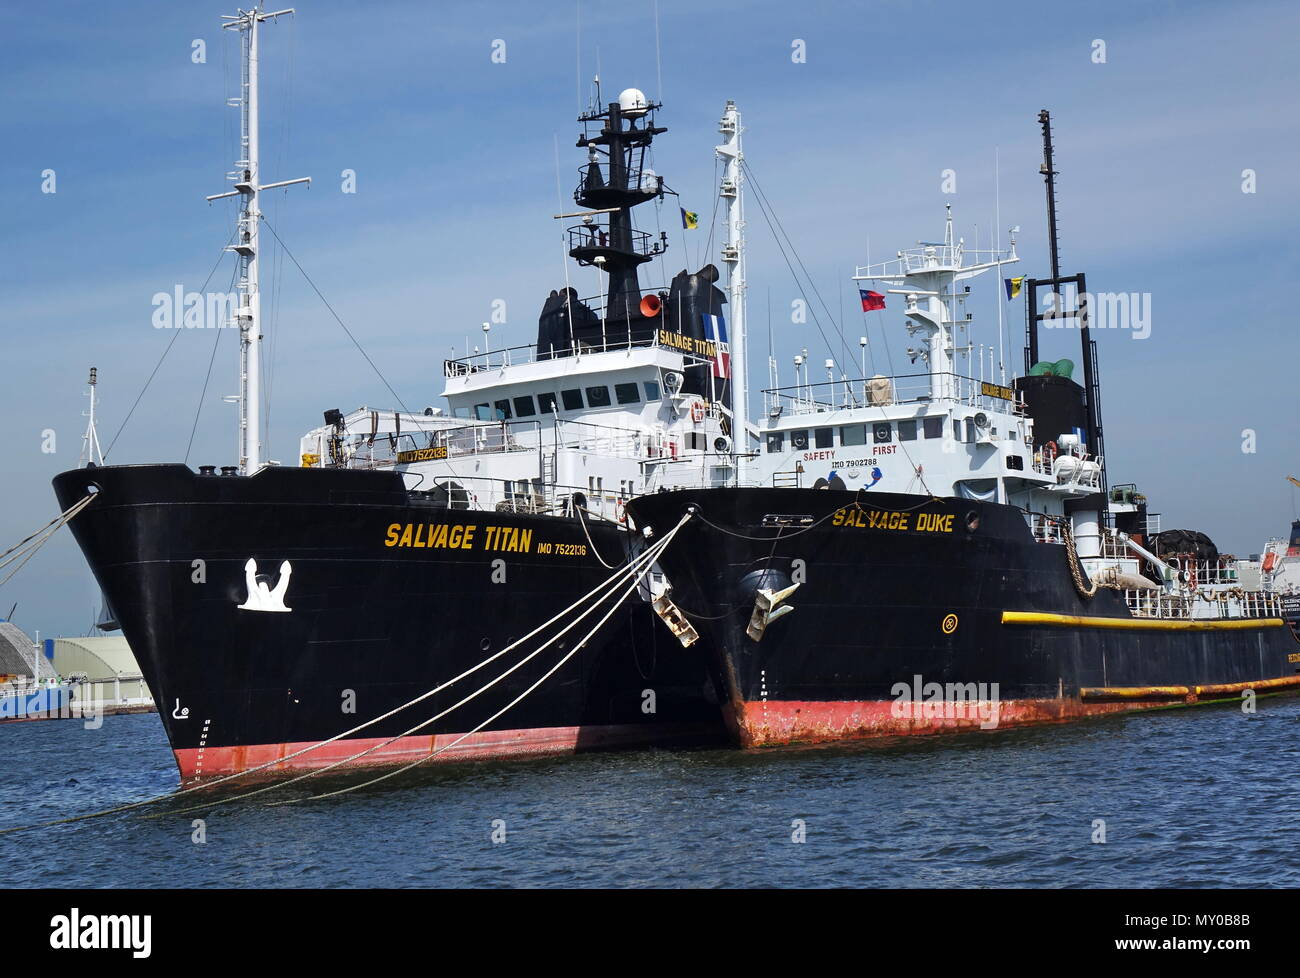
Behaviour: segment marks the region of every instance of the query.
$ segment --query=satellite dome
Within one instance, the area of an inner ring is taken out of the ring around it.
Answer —
[[[648,110],[649,106],[646,97],[641,90],[634,88],[628,88],[621,92],[618,99],[620,109],[623,115],[633,118],[644,116]]]

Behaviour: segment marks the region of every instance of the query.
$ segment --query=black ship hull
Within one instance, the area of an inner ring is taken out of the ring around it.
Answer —
[[[673,584],[673,599],[712,645],[725,689],[725,714],[734,739],[746,747],[1011,727],[1147,708],[1242,698],[1245,689],[1262,696],[1300,687],[1300,643],[1280,618],[1169,621],[1134,618],[1122,594],[1103,587],[1086,599],[1072,576],[1065,546],[1036,542],[1020,512],[1011,507],[962,499],[804,489],[761,488],[681,491],[639,497],[627,506],[637,527],[668,528],[693,507],[696,513],[659,561]],[[758,587],[776,590],[800,583],[787,602],[794,610],[770,621],[758,641],[747,635]]]
[[[266,771],[272,775],[324,766],[375,747],[352,764],[393,765],[434,755],[441,761],[712,740],[722,733],[716,691],[708,678],[708,658],[681,647],[634,593],[565,665],[499,717],[481,725],[543,677],[601,618],[593,613],[517,671],[431,725],[406,733],[507,671],[572,619],[576,613],[444,691],[339,740],[324,743],[445,683],[521,638],[610,577],[591,545],[612,564],[626,560],[626,532],[594,521],[590,545],[578,522],[557,516],[448,509],[407,490],[395,472],[270,467],[251,477],[197,475],[183,465],[80,468],[55,477],[55,490],[64,509],[93,491],[96,499],[73,519],[70,527],[118,618],[156,701],[183,780],[242,772],[284,759]],[[256,561],[257,598],[248,588],[249,559]]]

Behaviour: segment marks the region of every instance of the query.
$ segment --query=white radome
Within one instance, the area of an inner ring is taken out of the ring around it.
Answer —
[[[623,115],[634,118],[645,115],[648,110],[648,103],[645,95],[641,90],[634,88],[628,88],[621,92],[618,99],[620,109]]]

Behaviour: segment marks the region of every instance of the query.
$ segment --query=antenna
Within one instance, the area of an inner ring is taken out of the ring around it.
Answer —
[[[234,314],[240,330],[239,467],[241,474],[254,474],[261,466],[261,328],[258,253],[259,228],[262,217],[258,198],[261,191],[310,182],[310,177],[267,184],[260,184],[259,131],[258,38],[260,22],[295,13],[293,7],[269,13],[256,8],[234,15],[223,15],[223,28],[241,32],[241,96],[230,101],[241,108],[241,146],[243,158],[235,162],[234,190],[206,197],[210,201],[237,196],[242,197],[235,242],[228,247],[238,255],[238,304]]]
[[[1042,128],[1043,152],[1044,158],[1039,171],[1044,175],[1047,204],[1050,261],[1053,280],[1060,278],[1058,227],[1056,212],[1055,177],[1057,173],[1054,166],[1050,112],[1044,108],[1039,114],[1038,119]]]
[[[90,367],[88,383],[89,410],[86,415],[89,419],[87,429],[83,437],[83,449],[78,463],[79,467],[90,467],[104,465],[104,460],[97,433],[96,409],[97,393],[97,367]]]

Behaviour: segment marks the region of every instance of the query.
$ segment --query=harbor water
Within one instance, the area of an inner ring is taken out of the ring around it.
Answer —
[[[1261,699],[1253,715],[1231,706],[1171,710],[1053,727],[864,746],[743,753],[724,750],[656,751],[429,767],[340,797],[274,808],[261,802],[315,793],[350,782],[316,780],[206,812],[148,819],[135,812],[0,837],[0,885],[7,887],[294,887],[551,886],[694,887],[1300,887],[1300,857],[1291,841],[1300,829],[1300,802],[1286,773],[1300,765],[1300,698]],[[177,775],[156,714],[108,717],[96,731],[74,721],[0,725],[0,829],[103,809],[170,791]]]

